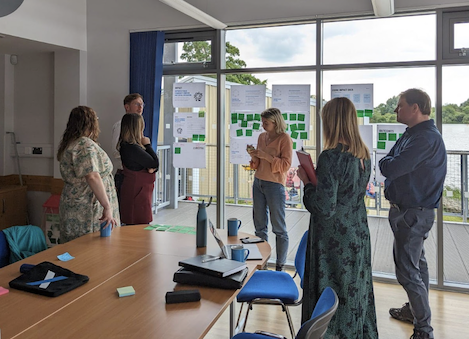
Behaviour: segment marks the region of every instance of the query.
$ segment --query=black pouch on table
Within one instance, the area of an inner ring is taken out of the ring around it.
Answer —
[[[16,289],[51,297],[56,297],[72,290],[84,284],[89,281],[89,277],[84,275],[78,274],[49,262],[43,262],[36,265],[28,271],[17,278],[9,282],[9,287]]]
[[[242,287],[243,282],[246,277],[248,272],[248,267],[239,272],[229,276],[223,278],[209,275],[196,271],[192,271],[185,268],[181,268],[174,273],[173,280],[175,282],[184,284],[197,285],[219,288],[224,289],[238,289]]]

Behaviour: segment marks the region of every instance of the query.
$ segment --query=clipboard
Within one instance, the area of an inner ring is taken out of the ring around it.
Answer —
[[[296,151],[300,164],[305,171],[311,183],[315,186],[317,185],[317,178],[316,173],[310,154],[302,150],[297,150],[299,151]]]

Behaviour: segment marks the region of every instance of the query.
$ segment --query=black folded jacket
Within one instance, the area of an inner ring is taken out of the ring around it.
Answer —
[[[72,290],[84,284],[89,281],[89,277],[84,275],[77,274],[69,270],[56,265],[50,262],[42,262],[17,278],[9,282],[9,286],[16,289],[51,297],[56,297]],[[48,271],[49,273],[49,279],[61,279],[59,280],[41,283],[40,282],[47,279]],[[34,285],[29,284],[34,282]]]
[[[197,271],[192,271],[185,268],[181,268],[174,273],[173,281],[179,283],[185,284],[206,286],[224,289],[238,289],[242,287],[243,282],[246,277],[248,272],[248,267],[239,272],[229,276],[225,277],[218,277],[210,275]]]

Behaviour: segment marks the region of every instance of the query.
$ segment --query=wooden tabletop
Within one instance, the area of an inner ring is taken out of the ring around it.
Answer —
[[[8,283],[20,275],[19,269],[22,263],[37,264],[44,261],[48,261],[77,273],[87,275],[90,279],[88,283],[59,297],[51,298],[13,289],[7,294],[0,297],[0,320],[1,338],[187,338],[202,338],[234,299],[239,291],[177,284],[172,281],[174,272],[179,268],[178,263],[181,259],[205,253],[219,255],[221,251],[214,240],[208,233],[208,247],[197,249],[195,245],[195,235],[144,230],[144,225],[117,227],[109,238],[100,238],[99,232],[87,235],[65,244],[59,245],[28,258],[0,269],[0,286],[9,288]],[[165,295],[167,291],[199,288],[202,300],[198,302],[165,305]],[[263,256],[262,260],[248,261],[249,278],[256,269],[265,264],[270,256],[270,246],[266,243],[259,243],[259,248]],[[134,296],[119,298],[115,289],[125,286],[133,286],[136,292]],[[221,236],[229,243],[239,243],[239,238],[247,236],[241,232],[238,237],[226,237],[226,232],[220,229]],[[68,252],[76,258],[67,262],[62,262],[57,259],[57,255]]]

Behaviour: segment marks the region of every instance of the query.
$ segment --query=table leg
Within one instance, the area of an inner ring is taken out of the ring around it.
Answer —
[[[233,300],[230,305],[230,323],[229,338],[232,338],[234,334],[235,326],[235,303]]]

